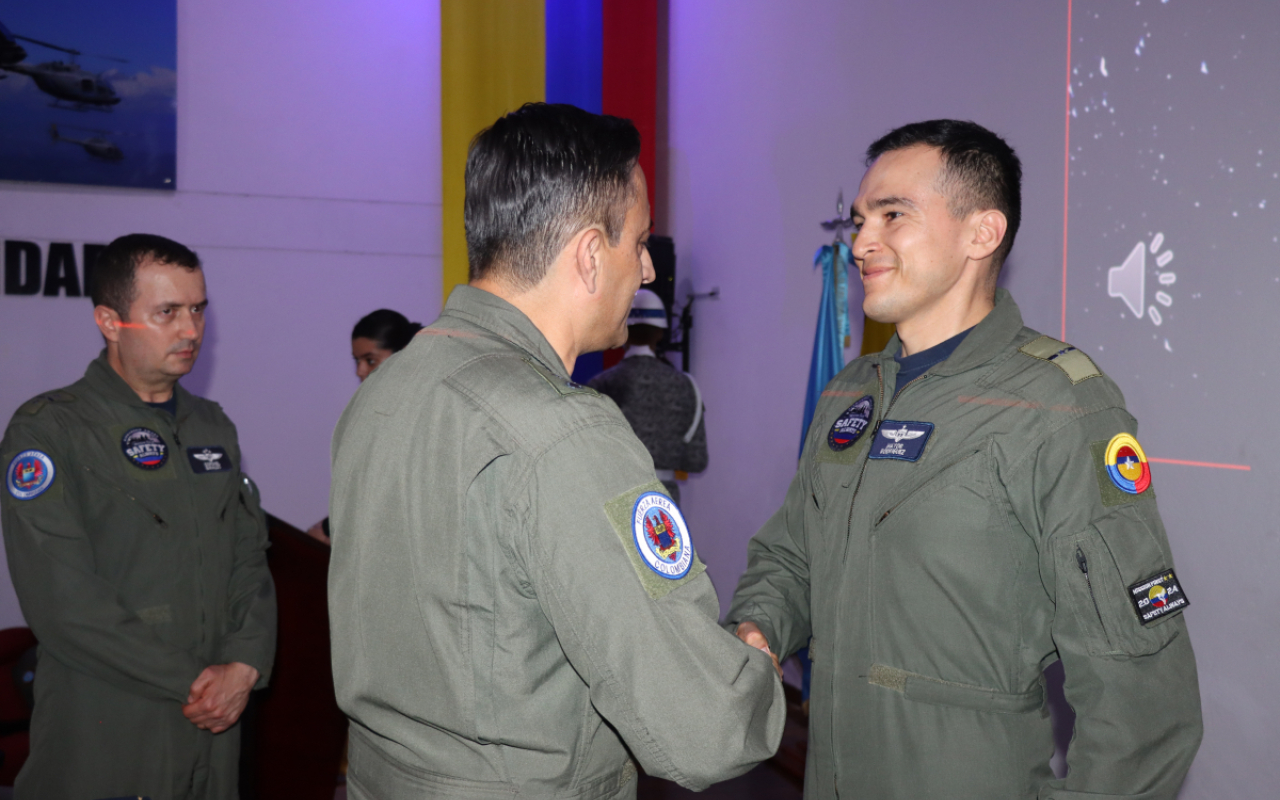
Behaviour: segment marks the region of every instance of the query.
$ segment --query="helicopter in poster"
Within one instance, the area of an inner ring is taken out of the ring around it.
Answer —
[[[61,134],[56,124],[50,124],[50,134],[53,141],[79,145],[91,156],[97,159],[110,162],[119,161],[124,158],[124,153],[116,144],[102,137],[114,132],[95,129],[75,128],[100,135],[79,139],[66,136]]]
[[[103,73],[95,74],[81,68],[74,58],[83,54],[78,50],[15,34],[0,22],[0,79],[7,77],[4,73],[9,72],[27,75],[33,80],[38,89],[54,98],[53,106],[66,108],[59,103],[65,101],[72,103],[71,110],[90,109],[108,111],[122,100]],[[27,53],[18,40],[70,54],[72,58],[69,63],[60,60],[32,64],[25,61]],[[92,56],[120,63],[129,63],[124,59],[108,56]]]

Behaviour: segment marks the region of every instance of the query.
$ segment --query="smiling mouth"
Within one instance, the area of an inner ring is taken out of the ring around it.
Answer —
[[[887,266],[873,266],[871,267],[866,267],[861,270],[861,276],[863,281],[879,276],[892,271],[893,267]]]

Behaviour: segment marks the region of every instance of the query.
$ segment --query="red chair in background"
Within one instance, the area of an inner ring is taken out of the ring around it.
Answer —
[[[327,590],[329,548],[287,523],[268,515],[270,542],[267,560],[275,583],[278,605],[278,646],[270,687],[256,694],[245,715],[242,733],[241,800],[332,800],[346,738],[347,720],[336,704],[331,668]]]
[[[0,630],[0,755],[0,786],[11,786],[29,753],[29,726],[33,699],[32,690],[34,676],[36,639],[29,628],[19,627]]]

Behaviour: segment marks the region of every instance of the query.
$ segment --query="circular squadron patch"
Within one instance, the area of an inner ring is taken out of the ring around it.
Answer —
[[[828,435],[828,446],[834,451],[843,451],[855,443],[868,426],[874,410],[874,399],[867,394],[855,402],[833,423]]]
[[[1111,439],[1106,448],[1104,461],[1107,472],[1113,484],[1121,490],[1129,494],[1141,494],[1149,488],[1151,483],[1151,472],[1145,453],[1135,437],[1127,433],[1119,433]]]
[[[18,500],[30,500],[40,495],[52,485],[56,471],[52,459],[40,450],[27,450],[20,453],[12,459],[7,469],[5,483],[11,495]]]
[[[646,492],[637,499],[633,511],[633,536],[636,547],[641,557],[649,568],[662,577],[672,580],[680,579],[688,573],[693,563],[693,548],[683,516],[672,500],[665,495],[657,492]]]
[[[127,431],[122,438],[121,447],[124,454],[135,466],[145,470],[155,470],[164,466],[168,457],[168,448],[161,436],[150,428],[138,427]]]

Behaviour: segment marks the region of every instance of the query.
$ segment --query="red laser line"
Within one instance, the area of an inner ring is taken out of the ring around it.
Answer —
[[[1244,471],[1251,471],[1251,466],[1247,465],[1243,465],[1196,461],[1171,459],[1148,457],[1148,461],[1158,463],[1199,467],[1224,469]]]
[[[1070,133],[1071,87],[1072,25],[1072,0],[1067,1],[1067,78],[1065,104],[1064,184],[1063,250],[1061,325],[1060,340],[1066,341],[1067,287],[1067,267],[1068,245]]]

